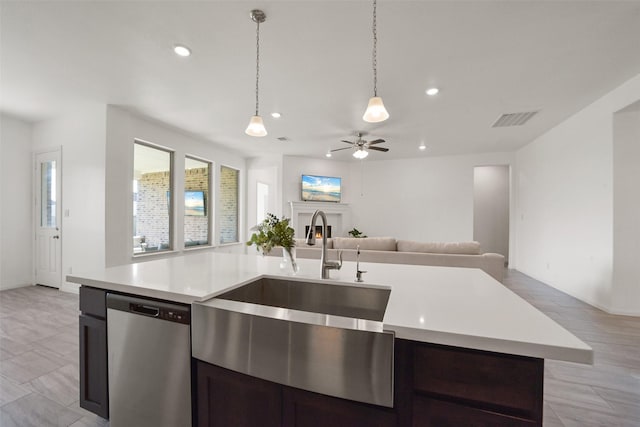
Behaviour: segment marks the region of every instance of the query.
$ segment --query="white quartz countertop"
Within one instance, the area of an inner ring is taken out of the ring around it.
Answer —
[[[361,263],[360,268],[366,271],[363,285],[379,285],[391,287],[391,293],[383,321],[383,329],[395,332],[397,338],[519,355],[584,363],[593,363],[593,351],[589,346],[481,270],[475,269],[372,263]],[[280,269],[280,258],[207,252],[114,267],[66,276],[68,281],[98,288],[184,303],[204,301],[262,276],[287,276],[292,274]],[[295,276],[296,280],[321,281],[319,260],[298,259],[300,270]],[[355,263],[345,261],[341,270],[331,272],[330,282],[353,283],[355,276]]]

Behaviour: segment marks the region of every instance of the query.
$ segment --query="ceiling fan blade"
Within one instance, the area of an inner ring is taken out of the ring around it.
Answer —
[[[347,143],[349,144],[353,144],[351,145],[355,144],[354,142],[345,140],[341,140],[341,142]]]
[[[374,140],[367,143],[370,145],[379,144],[379,143],[383,143],[386,141],[383,139],[376,139],[378,140]]]
[[[367,149],[371,150],[384,152],[388,152],[389,150],[388,148],[376,147],[370,147]]]
[[[352,147],[345,147],[347,148],[342,148],[330,150],[330,152],[332,152],[344,150],[352,149]]]

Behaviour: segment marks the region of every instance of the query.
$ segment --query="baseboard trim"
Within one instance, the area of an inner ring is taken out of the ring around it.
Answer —
[[[25,284],[20,284],[4,286],[0,287],[0,291],[1,291],[20,288],[25,287],[32,286],[32,284],[30,283],[23,283]]]

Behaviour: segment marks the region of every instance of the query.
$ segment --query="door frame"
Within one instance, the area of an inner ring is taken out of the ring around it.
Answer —
[[[32,193],[33,197],[32,212],[32,225],[33,243],[32,258],[33,262],[32,275],[32,285],[37,285],[38,255],[38,236],[39,222],[41,213],[38,208],[40,195],[38,192],[40,185],[40,171],[38,157],[44,154],[51,153],[57,153],[57,168],[59,171],[59,177],[56,184],[57,189],[56,200],[57,230],[59,238],[58,277],[58,284],[57,289],[63,288],[63,276],[62,272],[63,262],[63,209],[62,172],[62,159],[63,157],[62,146],[47,148],[34,151],[32,157]]]

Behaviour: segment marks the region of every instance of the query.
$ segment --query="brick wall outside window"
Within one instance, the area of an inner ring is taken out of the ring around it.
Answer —
[[[209,167],[203,168],[185,169],[185,191],[205,191],[205,216],[193,216],[185,215],[184,220],[184,239],[186,247],[193,243],[202,244],[209,244],[208,229],[208,221],[213,207],[208,197],[209,177]]]
[[[219,214],[220,234],[220,243],[231,243],[239,241],[238,228],[239,190],[239,171],[228,167],[222,166],[220,172]]]
[[[170,172],[144,173],[138,181],[138,193],[137,200],[138,204],[137,215],[137,224],[136,229],[138,236],[144,237],[148,248],[168,249],[169,241],[169,217],[168,194],[170,187]]]

